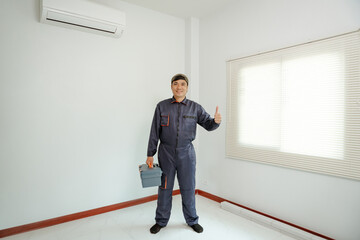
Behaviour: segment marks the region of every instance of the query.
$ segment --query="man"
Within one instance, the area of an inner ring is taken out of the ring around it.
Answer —
[[[171,81],[171,88],[173,93],[173,97],[162,101],[158,103],[155,112],[152,123],[148,146],[147,157],[146,163],[152,168],[153,162],[153,157],[157,151],[157,145],[160,138],[160,143],[158,153],[159,164],[163,172],[161,181],[162,183],[158,190],[158,197],[156,213],[156,224],[150,228],[150,232],[154,234],[158,233],[160,229],[166,226],[169,220],[172,204],[172,193],[174,184],[175,174],[177,174],[182,200],[183,213],[187,224],[196,232],[200,233],[204,230],[198,223],[198,218],[195,207],[195,169],[196,161],[194,148],[191,142],[195,139],[197,123],[209,131],[214,130],[219,127],[221,120],[221,116],[217,108],[213,119],[198,103],[187,99],[186,96],[188,89],[188,78],[183,74],[176,74]]]

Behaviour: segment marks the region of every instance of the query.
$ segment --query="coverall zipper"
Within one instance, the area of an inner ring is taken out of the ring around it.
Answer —
[[[180,113],[180,103],[178,103],[178,112],[177,127],[177,135],[175,148],[175,152],[176,154],[178,144],[179,132],[179,127]]]

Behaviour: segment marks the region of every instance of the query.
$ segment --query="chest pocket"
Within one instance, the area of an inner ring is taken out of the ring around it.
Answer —
[[[160,122],[161,126],[165,127],[169,126],[169,114],[167,115],[161,115],[161,124]]]
[[[186,129],[186,130],[191,132],[196,130],[196,126],[197,118],[196,116],[186,115],[184,115],[183,118]]]

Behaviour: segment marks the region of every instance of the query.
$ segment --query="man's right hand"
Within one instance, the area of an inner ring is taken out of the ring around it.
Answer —
[[[153,168],[153,161],[154,161],[153,157],[147,157],[146,164],[150,167],[148,168]]]

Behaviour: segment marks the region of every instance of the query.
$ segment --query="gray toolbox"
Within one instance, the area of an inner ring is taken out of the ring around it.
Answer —
[[[142,185],[143,188],[148,187],[156,186],[160,186],[161,185],[161,181],[162,171],[158,164],[153,164],[153,168],[149,168],[147,164],[141,164],[143,165],[139,165],[140,177],[141,177]]]

